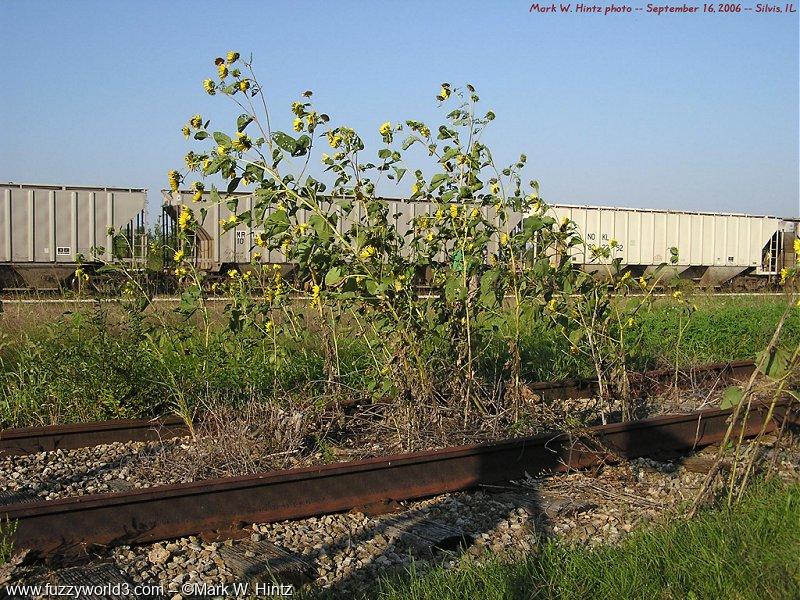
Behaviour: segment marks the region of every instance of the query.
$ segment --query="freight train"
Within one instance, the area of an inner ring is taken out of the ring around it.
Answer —
[[[719,287],[734,281],[744,289],[761,288],[776,280],[782,268],[794,266],[796,258],[793,246],[799,220],[734,213],[714,213],[558,204],[551,204],[549,210],[558,221],[567,218],[574,221],[585,243],[572,249],[574,260],[589,272],[602,268],[596,259],[591,259],[590,247],[617,240],[615,257],[622,258],[622,264],[636,276],[670,261],[670,248],[678,248],[678,263],[669,267],[681,278],[693,280],[706,287]],[[255,246],[253,239],[260,231],[242,224],[225,231],[219,222],[229,218],[232,213],[224,202],[209,207],[208,216],[197,234],[195,260],[198,267],[212,273],[223,273],[232,268],[249,264],[254,252],[258,252],[263,263],[287,264],[280,250],[263,251]],[[434,213],[439,206],[433,202],[386,199],[390,215],[394,215],[397,230],[403,232],[411,229],[411,222],[417,216]],[[165,237],[171,235],[182,206],[197,206],[192,200],[193,191],[170,192],[163,189],[162,221]],[[251,211],[254,197],[245,193],[240,196],[239,211]],[[485,217],[491,218],[491,208],[482,207]],[[520,222],[524,215],[518,214],[514,218]]]
[[[672,267],[677,275],[711,288],[734,284],[744,288],[759,288],[776,281],[782,268],[794,267],[796,258],[793,245],[800,219],[730,213],[716,213],[555,204],[549,206],[556,219],[568,218],[575,222],[586,245],[573,248],[574,259],[590,272],[600,267],[590,258],[589,246],[617,241],[617,255],[635,276],[668,261],[671,248],[678,248],[678,263]],[[0,290],[62,288],[68,286],[78,265],[90,269],[112,261],[124,261],[143,269],[147,260],[147,192],[141,188],[128,188],[17,184],[0,184]],[[198,268],[212,275],[225,274],[229,268],[244,268],[251,263],[258,230],[241,224],[224,232],[219,222],[232,214],[225,202],[208,206],[208,216],[195,233],[194,261]],[[177,220],[182,205],[195,206],[191,198],[195,191],[164,192],[159,236],[168,242],[175,235]],[[433,202],[385,199],[399,231],[407,231],[414,216],[433,213],[437,206]],[[261,262],[290,266],[279,250],[259,250]],[[239,212],[251,209],[253,197],[245,193],[240,196]],[[487,219],[491,209],[483,207]]]

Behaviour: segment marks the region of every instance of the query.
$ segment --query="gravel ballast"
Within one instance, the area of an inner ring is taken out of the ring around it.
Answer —
[[[204,584],[211,586],[242,581],[243,575],[224,558],[234,552],[257,561],[259,557],[249,549],[265,542],[296,556],[299,564],[308,565],[307,579],[313,587],[350,596],[394,570],[405,571],[413,561],[417,573],[439,563],[452,568],[463,560],[479,560],[490,555],[511,555],[532,550],[547,536],[578,544],[614,543],[644,523],[656,521],[680,510],[694,497],[704,478],[703,465],[711,452],[705,452],[696,460],[658,461],[644,458],[600,469],[519,481],[467,492],[442,495],[421,501],[400,503],[400,512],[377,516],[354,513],[329,515],[290,522],[252,524],[242,540],[209,542],[195,536],[138,547],[123,546],[97,554],[95,563],[111,562],[130,581],[163,586],[177,600],[185,586]],[[800,444],[794,443],[777,451],[776,464],[779,475],[786,480],[800,481]],[[36,564],[17,568],[13,576],[16,581],[40,581],[53,576],[45,567]],[[463,533],[461,543],[447,550],[438,549],[431,541],[441,530]],[[426,526],[434,531],[427,540]],[[767,449],[768,460],[775,450]]]

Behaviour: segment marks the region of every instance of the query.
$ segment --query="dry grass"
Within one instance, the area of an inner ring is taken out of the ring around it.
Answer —
[[[221,401],[207,407],[203,421],[197,425],[194,438],[179,445],[166,445],[139,462],[134,469],[145,479],[190,481],[251,474],[299,466],[305,458],[317,452],[331,426],[330,415],[325,416],[312,406],[300,406],[285,409],[273,403],[254,401],[235,406]]]
[[[135,468],[140,476],[149,480],[190,481],[255,473],[406,452],[426,450],[560,430],[584,437],[589,435],[588,426],[598,424],[597,400],[591,397],[572,399],[543,399],[530,392],[523,394],[522,415],[502,402],[485,406],[483,412],[473,411],[465,423],[463,407],[441,401],[422,406],[409,401],[341,405],[343,391],[337,387],[336,393],[311,399],[294,396],[283,406],[254,399],[235,405],[221,399],[206,407],[204,419],[197,425],[194,438],[178,445],[166,445],[139,461]],[[695,375],[680,378],[683,384],[678,394],[668,385],[655,388],[650,382],[647,390],[638,390],[637,409],[647,415],[693,410],[717,403],[725,386],[731,383],[714,375]]]

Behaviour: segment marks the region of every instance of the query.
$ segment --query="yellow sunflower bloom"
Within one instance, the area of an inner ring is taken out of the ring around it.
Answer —
[[[328,132],[327,136],[329,144],[332,148],[337,148],[341,145],[342,141],[341,135],[332,132]]]
[[[176,192],[178,191],[180,180],[180,173],[176,170],[170,170],[168,173],[168,179],[171,191]]]
[[[241,152],[248,150],[252,147],[252,142],[249,137],[245,133],[241,132],[237,132],[237,139],[233,140],[231,144],[234,149]]]
[[[310,305],[313,307],[319,305],[320,299],[319,301],[320,295],[320,285],[314,284],[312,288],[312,295]]]
[[[190,209],[185,206],[181,206],[181,212],[178,219],[178,223],[180,231],[184,231],[188,229],[192,219],[192,213]]]

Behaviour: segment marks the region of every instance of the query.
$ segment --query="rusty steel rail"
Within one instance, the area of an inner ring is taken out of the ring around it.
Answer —
[[[90,423],[0,430],[0,456],[13,456],[60,449],[72,449],[116,442],[143,441],[154,441],[187,435],[189,430],[181,419],[173,417],[154,420],[114,420]],[[597,392],[597,379],[569,379],[534,383],[528,386],[531,391],[547,399],[572,397]],[[680,373],[682,382],[692,375],[708,376],[715,374],[732,379],[743,379],[751,375],[755,367],[753,361],[739,361],[702,365]],[[675,372],[670,368],[632,375],[632,384],[639,387],[662,384],[673,377]]]
[[[142,420],[112,420],[88,423],[11,429],[0,430],[0,456],[14,456],[61,449],[72,449],[116,442],[145,441],[154,441],[187,435],[188,429],[184,421],[176,417],[167,417],[162,419]]]
[[[537,474],[590,466],[604,459],[614,460],[666,453],[679,453],[722,441],[731,411],[712,409],[688,414],[672,415],[590,428],[587,436],[578,441],[565,433],[542,434],[533,437],[376,458],[352,462],[152,488],[130,492],[84,496],[1,507],[0,518],[16,522],[14,548],[31,550],[40,555],[81,554],[95,547],[142,543],[210,532],[229,535],[250,523],[297,519],[346,510],[388,500],[407,500],[469,489],[484,484],[500,483]],[[745,435],[755,435],[764,423],[764,406],[756,407],[745,425]],[[767,425],[767,431],[773,431],[781,419],[787,418],[791,403],[784,399]]]
[[[732,361],[707,364],[687,369],[678,369],[679,383],[685,384],[691,382],[692,378],[697,376],[706,377],[716,375],[732,380],[744,380],[751,376],[756,367],[753,361]],[[584,378],[541,382],[529,384],[528,388],[534,393],[548,399],[575,397],[598,392],[597,378]],[[675,375],[675,369],[660,369],[641,373],[631,374],[631,385],[640,389],[644,389],[656,387],[665,383],[671,383]]]

